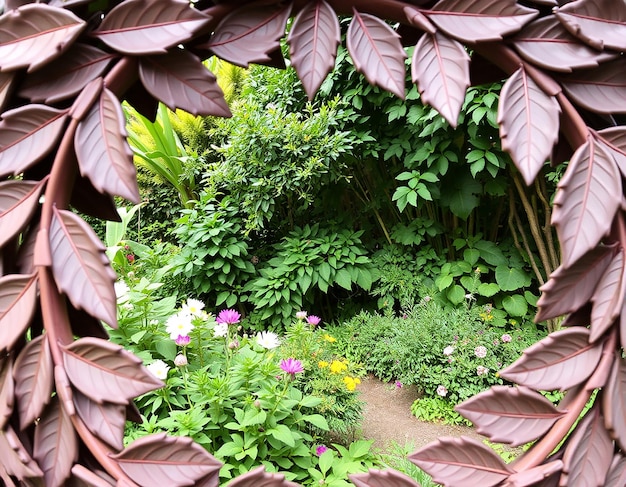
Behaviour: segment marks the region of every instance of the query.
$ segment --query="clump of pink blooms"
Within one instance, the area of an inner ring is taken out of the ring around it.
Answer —
[[[289,358],[281,360],[279,365],[282,370],[288,374],[293,378],[295,374],[303,372],[304,368],[301,361],[291,357]]]

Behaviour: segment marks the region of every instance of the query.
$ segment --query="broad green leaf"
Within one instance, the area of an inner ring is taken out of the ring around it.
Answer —
[[[511,268],[505,265],[496,266],[495,275],[497,283],[503,291],[514,291],[530,285],[530,278],[528,274],[519,268]]]
[[[467,262],[472,266],[476,264],[480,256],[480,251],[476,249],[472,248],[469,248],[464,251],[463,255],[463,259]]]
[[[480,240],[474,244],[474,247],[480,251],[480,255],[483,260],[488,264],[494,266],[498,266],[505,265],[508,263],[507,259],[502,252],[494,242],[484,240]]]
[[[448,300],[454,304],[458,304],[462,303],[465,297],[465,291],[460,285],[455,285],[449,289],[446,294]]]
[[[440,275],[435,281],[435,283],[439,291],[442,291],[447,288],[452,284],[453,280],[452,276],[450,275]]]
[[[291,431],[287,426],[283,424],[279,424],[274,428],[268,430],[268,434],[269,434],[276,439],[287,445],[291,447],[295,447],[295,442],[294,437]]]
[[[337,271],[335,278],[335,282],[345,289],[350,290],[352,286],[352,283],[349,272],[343,268]]]
[[[500,287],[495,283],[481,283],[478,287],[477,292],[482,296],[486,297],[490,297],[494,295],[500,291]]]
[[[318,414],[314,414],[310,415],[305,415],[301,418],[305,421],[325,431],[329,431],[329,426],[326,419],[322,415]]]
[[[329,471],[332,466],[334,458],[334,452],[329,449],[322,454],[319,458],[319,466],[321,473],[325,474]]]
[[[527,315],[528,309],[528,305],[525,298],[520,295],[514,295],[505,297],[502,302],[504,308],[509,315],[518,317]]]

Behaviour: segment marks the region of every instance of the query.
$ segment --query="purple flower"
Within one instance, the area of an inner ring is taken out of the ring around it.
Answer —
[[[303,372],[304,370],[303,366],[301,361],[293,358],[289,358],[287,359],[282,359],[280,362],[280,368],[285,372],[289,374],[293,377],[295,374]]]
[[[321,318],[315,315],[311,315],[306,318],[309,325],[310,324],[312,326],[316,326],[321,322]]]
[[[318,445],[316,449],[316,454],[318,457],[320,456],[328,450],[328,448],[324,445]]]
[[[398,380],[396,380],[395,383],[396,388],[402,388],[403,386],[402,382]]]
[[[186,335],[178,335],[178,336],[175,341],[176,345],[180,346],[184,346],[182,347],[189,345],[190,341],[190,336]]]
[[[218,324],[225,324],[229,325],[239,323],[241,317],[240,313],[235,310],[231,309],[221,310],[216,319]]]
[[[503,334],[501,337],[502,342],[507,343],[511,342],[512,338],[511,335],[507,334]]]

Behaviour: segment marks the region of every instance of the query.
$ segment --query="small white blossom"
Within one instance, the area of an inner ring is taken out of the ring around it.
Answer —
[[[507,343],[511,342],[512,340],[512,339],[511,335],[507,334],[503,334],[501,337],[502,342]]]
[[[296,317],[298,320],[302,320],[306,319],[307,315],[307,312],[305,311],[299,311],[297,312],[296,313]]]
[[[114,282],[114,288],[116,296],[119,299],[126,296],[130,293],[130,289],[126,282],[122,280]]]
[[[479,358],[485,358],[487,354],[487,350],[486,347],[482,346],[477,346],[475,349],[475,356]]]
[[[477,369],[477,375],[479,376],[486,375],[489,373],[489,369],[483,366],[478,366]]]
[[[448,392],[447,388],[445,386],[441,385],[440,384],[437,388],[436,392],[439,396],[443,397],[447,396]]]
[[[166,323],[166,331],[170,336],[171,340],[176,340],[180,336],[188,336],[194,328],[191,315],[187,313],[181,312],[169,317]]]
[[[151,373],[157,378],[163,380],[167,379],[167,375],[170,368],[166,363],[159,359],[158,359],[145,367],[149,370],[150,374]]]
[[[215,325],[214,330],[214,337],[226,337],[228,333],[228,324],[226,323],[220,323]]]
[[[134,309],[134,305],[132,303],[128,302],[122,305],[123,308],[127,310],[131,310]]]
[[[448,346],[444,348],[443,353],[446,356],[451,356],[455,349],[453,348],[455,347],[450,346]]]
[[[280,343],[278,335],[270,331],[262,331],[257,334],[256,339],[257,343],[261,346],[267,349],[272,349],[278,347]]]
[[[191,315],[195,317],[202,317],[202,311],[205,305],[202,301],[196,299],[190,298],[186,302],[182,307],[182,311]]]

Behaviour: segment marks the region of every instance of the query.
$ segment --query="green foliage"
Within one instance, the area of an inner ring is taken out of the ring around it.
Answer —
[[[353,487],[352,483],[348,481],[348,474],[364,472],[376,466],[375,460],[370,451],[373,440],[367,441],[360,440],[350,444],[349,448],[338,444],[333,444],[333,449],[328,449],[319,456],[318,464],[314,467],[309,469],[312,486],[347,487]]]
[[[403,446],[396,443],[391,445],[389,451],[382,454],[381,459],[382,463],[385,468],[392,468],[407,475],[413,479],[422,487],[435,487],[438,485],[433,482],[431,477],[414,464],[407,458],[415,449],[412,444],[407,444]]]

